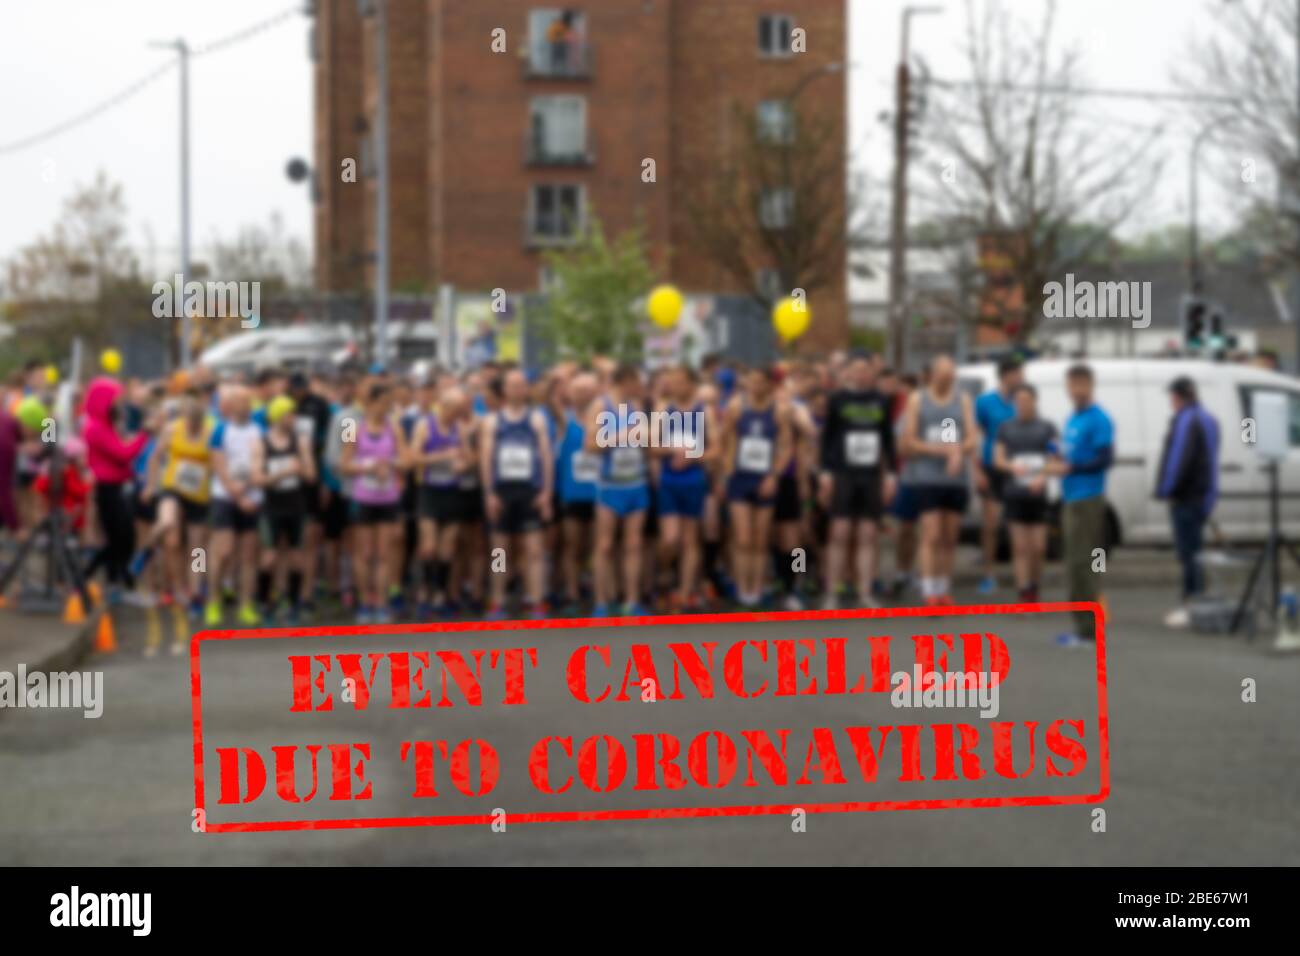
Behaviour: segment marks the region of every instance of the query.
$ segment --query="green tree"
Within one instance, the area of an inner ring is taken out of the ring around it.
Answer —
[[[545,258],[553,277],[542,318],[543,344],[548,362],[562,357],[586,361],[599,354],[623,361],[637,361],[642,355],[642,320],[634,304],[648,292],[655,278],[647,257],[643,228],[639,225],[609,241],[600,222],[594,216],[572,247],[548,252]]]

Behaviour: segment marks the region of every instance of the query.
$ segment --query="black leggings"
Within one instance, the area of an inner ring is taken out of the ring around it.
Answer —
[[[121,483],[104,483],[95,485],[96,509],[104,543],[93,559],[87,571],[88,578],[102,564],[106,569],[109,585],[122,583],[130,586],[127,568],[134,549],[134,525],[130,499],[126,493],[126,486]]]

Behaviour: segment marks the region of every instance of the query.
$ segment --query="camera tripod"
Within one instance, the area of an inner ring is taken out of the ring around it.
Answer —
[[[68,584],[79,593],[85,609],[89,611],[94,604],[77,557],[68,546],[66,520],[62,510],[63,484],[63,456],[56,442],[48,459],[50,474],[50,505],[47,515],[32,528],[11,562],[0,574],[0,595],[3,595],[23,566],[38,550],[37,546],[44,535],[44,589],[40,596],[45,602],[57,607],[61,599],[58,588],[60,583]]]
[[[1287,541],[1282,533],[1281,528],[1278,475],[1279,464],[1275,461],[1268,464],[1269,482],[1269,532],[1267,540],[1256,557],[1231,622],[1230,633],[1237,633],[1243,620],[1246,610],[1256,599],[1256,589],[1262,579],[1265,565],[1269,568],[1270,603],[1268,612],[1275,617],[1278,613],[1281,585],[1282,555],[1287,553],[1296,564],[1300,566],[1300,553],[1293,542]]]

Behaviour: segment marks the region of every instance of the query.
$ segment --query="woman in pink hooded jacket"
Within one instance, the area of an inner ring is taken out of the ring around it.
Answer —
[[[130,584],[127,567],[134,545],[131,486],[134,462],[150,438],[145,431],[126,441],[117,432],[118,402],[123,393],[123,385],[112,378],[100,377],[91,382],[86,393],[82,431],[88,465],[95,479],[95,504],[103,540],[103,549],[92,563],[92,568],[102,562],[106,567],[109,585]]]

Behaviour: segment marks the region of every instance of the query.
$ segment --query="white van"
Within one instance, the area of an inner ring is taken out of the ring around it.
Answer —
[[[1171,544],[1171,534],[1167,504],[1153,497],[1164,440],[1172,412],[1167,387],[1176,377],[1187,376],[1196,382],[1201,403],[1218,421],[1220,428],[1220,497],[1212,521],[1228,544],[1262,540],[1268,533],[1268,476],[1254,446],[1243,441],[1243,420],[1251,416],[1251,395],[1259,391],[1281,391],[1289,396],[1290,447],[1279,473],[1283,533],[1293,538],[1300,535],[1300,379],[1244,365],[1185,359],[1102,359],[1087,361],[1096,378],[1096,401],[1114,420],[1116,436],[1115,463],[1107,478],[1110,543]],[[1062,429],[1072,410],[1065,388],[1065,374],[1073,360],[1039,360],[1025,364],[1026,380],[1038,390],[1040,414]],[[959,376],[963,389],[975,396],[996,386],[996,365],[985,363],[960,367]]]

